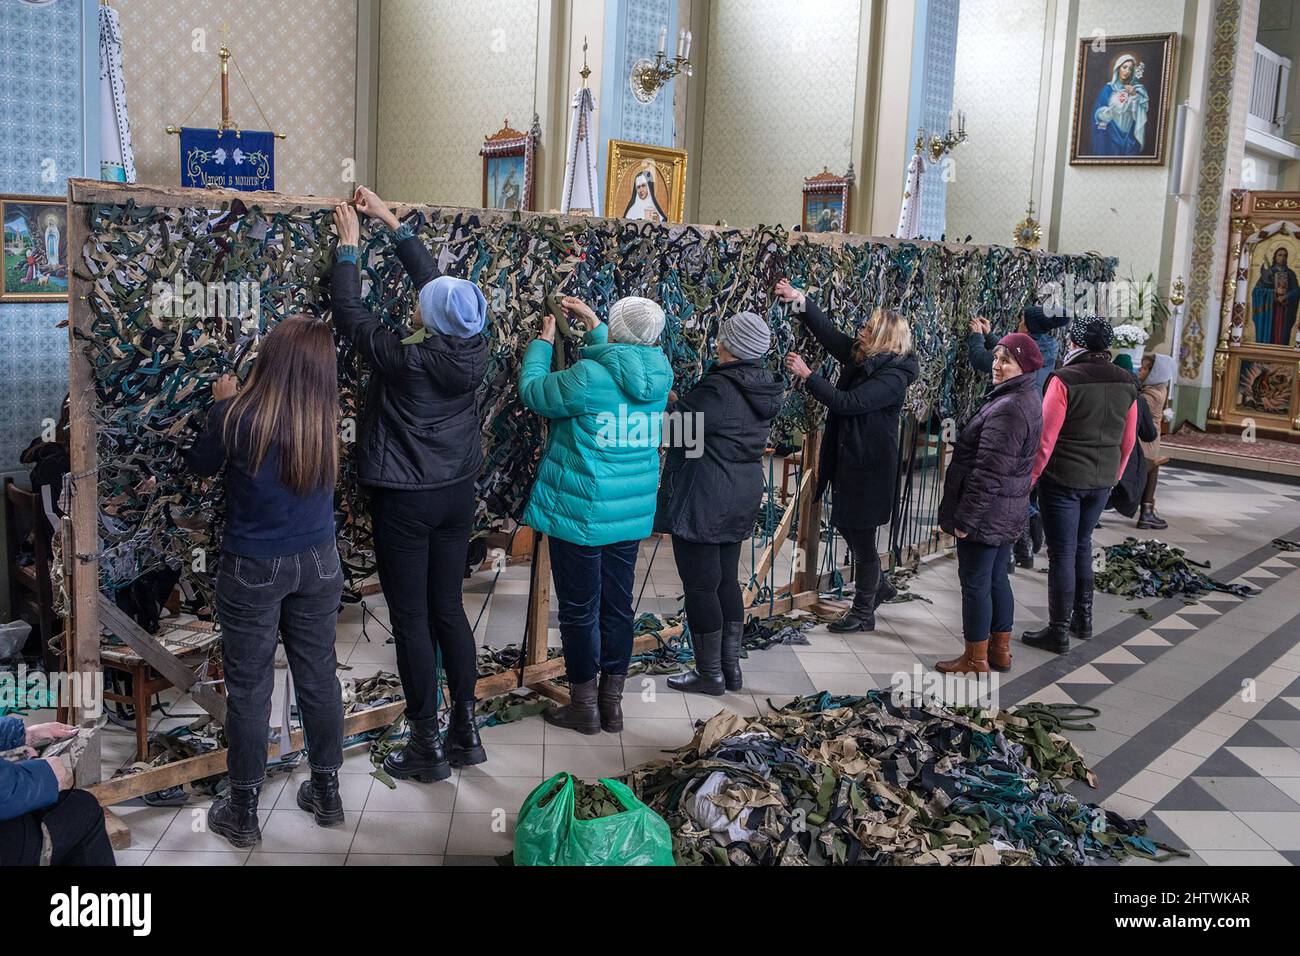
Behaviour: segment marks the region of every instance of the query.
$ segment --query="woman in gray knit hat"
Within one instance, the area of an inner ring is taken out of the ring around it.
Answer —
[[[737,574],[742,543],[751,537],[764,489],[762,462],[772,421],[782,405],[784,387],[780,376],[765,366],[764,360],[772,345],[769,323],[750,311],[724,319],[718,333],[717,360],[694,388],[679,399],[670,394],[669,414],[694,417],[678,434],[697,436],[689,449],[680,441],[669,448],[659,491],[655,531],[672,535],[674,556],[685,593],[686,616],[694,647],[695,670],[667,680],[673,689],[716,696],[743,687],[739,661],[745,612]]]

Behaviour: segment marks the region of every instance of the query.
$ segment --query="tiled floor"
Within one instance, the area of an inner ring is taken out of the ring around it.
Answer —
[[[1015,668],[999,687],[1002,706],[1029,699],[1089,703],[1102,709],[1094,731],[1071,733],[1100,777],[1097,791],[1078,785],[1085,797],[1131,816],[1145,816],[1157,837],[1189,850],[1188,864],[1300,864],[1300,552],[1279,552],[1269,544],[1274,537],[1300,538],[1300,487],[1261,480],[1224,477],[1171,468],[1161,475],[1160,507],[1172,528],[1158,536],[1213,564],[1213,575],[1259,587],[1260,595],[1242,600],[1216,593],[1189,607],[1176,599],[1133,603],[1098,594],[1095,638],[1058,657],[1015,643]],[[292,802],[300,774],[271,780],[262,798],[264,842],[253,851],[236,851],[203,829],[205,802],[167,810],[128,804],[117,809],[132,828],[133,845],[118,855],[123,864],[484,864],[510,849],[515,814],[528,791],[561,768],[585,777],[620,773],[690,740],[693,722],[725,708],[754,714],[810,691],[855,692],[889,685],[892,674],[951,655],[960,647],[960,615],[955,561],[944,557],[928,563],[913,588],[931,600],[882,608],[875,634],[839,637],[818,625],[806,647],[779,647],[756,653],[745,664],[745,691],[720,698],[693,697],[669,691],[661,677],[629,680],[624,733],[590,738],[555,730],[536,717],[484,731],[489,761],[435,785],[400,783],[394,791],[372,778],[364,749],[350,750],[344,768],[345,824],[335,829],[319,829]],[[496,646],[519,640],[526,603],[527,567],[507,568],[479,619],[491,575],[467,581],[465,605],[480,641]],[[386,610],[379,599],[362,635],[361,609],[347,608],[339,627],[338,651],[353,677],[396,668],[393,646],[386,643]],[[650,566],[653,542],[644,544],[638,581],[646,580],[640,611],[676,612],[681,587],[665,540]],[[1041,624],[1046,604],[1046,575],[1022,570],[1012,577],[1018,605],[1016,630]],[[1096,539],[1112,544],[1135,532],[1132,524],[1110,513]],[[128,758],[131,739],[118,730],[105,743],[105,760],[115,766]],[[789,579],[788,559],[777,564],[778,585]],[[1123,611],[1138,605],[1150,610],[1152,621]],[[193,713],[194,707],[182,699],[172,713]]]

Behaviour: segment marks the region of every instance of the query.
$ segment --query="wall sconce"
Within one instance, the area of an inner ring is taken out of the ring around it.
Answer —
[[[691,31],[684,29],[679,31],[677,50],[674,57],[668,58],[665,52],[667,27],[661,27],[659,50],[653,61],[643,57],[637,60],[632,66],[629,80],[632,93],[639,102],[647,104],[653,101],[662,87],[676,76],[684,73],[688,78],[694,74],[688,58],[692,41]]]
[[[943,136],[935,135],[930,138],[928,151],[931,163],[936,163],[946,154],[950,152],[957,146],[968,141],[968,137],[965,128],[964,112],[957,111],[957,129],[953,131],[951,115],[949,122],[949,129]],[[922,152],[925,142],[925,133],[924,128],[919,128],[916,144],[916,149],[918,153]]]

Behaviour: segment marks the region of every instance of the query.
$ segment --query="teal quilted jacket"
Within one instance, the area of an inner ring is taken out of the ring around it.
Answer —
[[[548,442],[523,520],[536,530],[576,544],[597,546],[644,538],[651,533],[656,504],[662,415],[673,378],[671,365],[659,347],[608,342],[608,327],[602,323],[585,335],[582,358],[565,371],[551,372],[553,345],[540,339],[531,343],[525,353],[519,379],[519,393],[525,406],[551,420]]]

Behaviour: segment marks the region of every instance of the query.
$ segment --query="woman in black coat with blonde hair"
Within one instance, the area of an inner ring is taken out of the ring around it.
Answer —
[[[791,375],[805,382],[809,394],[829,409],[821,444],[816,495],[820,496],[828,485],[832,488],[832,523],[848,544],[855,561],[855,591],[852,609],[828,627],[837,633],[875,630],[875,609],[894,594],[881,571],[877,541],[878,529],[890,522],[897,489],[898,436],[901,410],[908,386],[919,376],[919,364],[912,354],[911,331],[903,315],[878,307],[853,337],[840,331],[815,302],[782,278],[775,287],[776,298],[789,305],[831,357],[841,364],[835,383],[812,371],[798,353],[788,353],[785,365]]]

